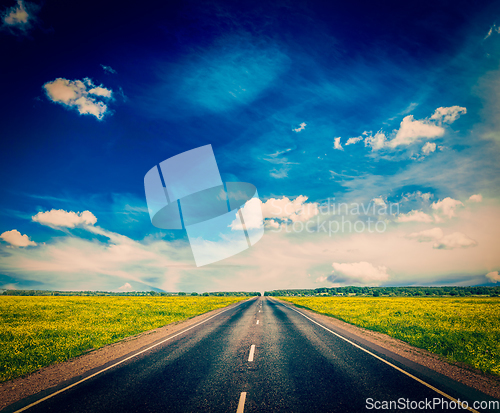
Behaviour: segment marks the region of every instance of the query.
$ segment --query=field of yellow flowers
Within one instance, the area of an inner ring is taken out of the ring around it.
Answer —
[[[385,298],[357,297],[279,297],[280,299],[325,315],[331,316],[357,326],[383,333],[406,342],[412,345],[443,356],[453,362],[461,362],[488,373],[500,375],[500,298],[445,298],[389,297]]]
[[[174,322],[186,319],[242,300],[247,297],[54,297],[0,296],[0,382],[8,380],[34,371],[47,365],[67,360],[92,349],[96,349],[124,338]]]

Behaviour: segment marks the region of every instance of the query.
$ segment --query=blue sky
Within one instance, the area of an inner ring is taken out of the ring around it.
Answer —
[[[170,1],[130,7],[117,4],[11,1],[3,5],[0,44],[2,55],[2,130],[0,220],[0,288],[127,291],[156,288],[168,291],[257,290],[352,285],[494,285],[500,281],[499,234],[500,225],[499,172],[500,118],[500,5],[496,2],[366,2],[346,3],[291,1],[278,2]],[[260,242],[234,257],[196,268],[186,232],[156,229],[150,222],[144,191],[144,174],[156,164],[180,153],[211,143],[223,181],[251,182],[258,188],[266,231]],[[321,205],[327,202],[349,204],[349,212],[322,214]],[[361,227],[332,231],[343,219]],[[378,222],[380,231],[367,229],[368,218]],[[398,205],[397,213],[383,210],[383,206]],[[363,212],[350,213],[356,204]]]

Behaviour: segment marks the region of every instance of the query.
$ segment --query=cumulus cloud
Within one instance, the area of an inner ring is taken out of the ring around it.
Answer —
[[[462,114],[466,114],[467,112],[466,107],[453,106],[451,107],[441,107],[437,108],[435,112],[430,119],[436,121],[440,126],[442,123],[446,123],[450,124],[456,121]]]
[[[412,233],[406,236],[408,237],[406,238],[415,239],[420,242],[429,242],[438,240],[442,238],[443,238],[444,234],[441,228],[436,227],[436,228],[431,229]]]
[[[387,268],[384,266],[375,266],[368,262],[346,263],[334,263],[332,264],[333,270],[333,275],[329,277],[330,281],[376,286],[389,279],[389,275],[387,273]]]
[[[89,78],[84,78],[83,81],[79,80],[72,81],[64,78],[58,78],[53,81],[48,82],[43,86],[49,99],[54,102],[62,105],[68,108],[75,109],[82,115],[86,114],[95,116],[97,119],[101,120],[108,110],[107,105],[102,100],[109,100],[112,95],[112,91],[101,86],[95,86]]]
[[[302,131],[303,130],[304,130],[307,125],[305,122],[302,122],[299,126],[298,128],[293,129],[293,131],[298,132]]]
[[[409,115],[404,118],[396,135],[395,138],[388,142],[388,147],[395,148],[402,145],[407,146],[422,138],[435,138],[444,135],[445,130],[441,127],[424,121],[414,119],[413,115]]]
[[[469,197],[469,201],[474,202],[482,202],[483,198],[481,194],[475,194]]]
[[[246,230],[262,228],[263,224],[263,219],[261,207],[262,202],[257,198],[252,198],[244,204],[243,208],[241,208],[241,212],[243,217]],[[235,220],[230,225],[232,230],[243,230],[243,226],[239,218],[240,210],[236,214]]]
[[[425,213],[422,211],[413,210],[405,214],[399,214],[398,219],[397,217],[397,222],[421,222],[428,223],[433,222],[433,218],[429,215]]]
[[[7,242],[13,246],[19,247],[34,246],[38,245],[33,241],[32,242],[27,235],[23,235],[18,231],[14,229],[14,230],[7,231],[1,234],[0,237],[6,242]]]
[[[474,246],[478,245],[476,241],[464,234],[460,232],[455,232],[445,236],[440,239],[434,243],[433,248],[440,249],[444,249],[465,248]]]
[[[394,131],[388,136],[393,138],[388,140],[388,137],[382,130],[373,136],[370,132],[365,132],[365,146],[369,146],[375,151],[385,148],[396,148],[402,146],[408,146],[422,139],[432,139],[444,136],[445,130],[442,126],[444,124],[450,124],[457,120],[461,115],[466,113],[466,108],[457,106],[450,107],[441,107],[437,109],[431,117],[419,120],[412,115],[405,116],[400,124],[399,129]],[[436,149],[435,144],[428,143],[424,144],[423,153],[426,155]]]
[[[348,139],[345,145],[350,145],[355,144],[360,141],[363,140],[363,137],[361,136],[357,137],[352,137]]]
[[[318,283],[323,283],[323,282],[327,281],[328,278],[325,276],[321,276],[317,278],[316,278],[315,282]]]
[[[18,0],[16,5],[7,9],[2,15],[3,28],[9,29],[14,34],[15,31],[25,33],[31,28],[35,19],[35,14],[39,7],[35,4],[29,3],[22,0]]]
[[[499,271],[494,271],[486,274],[486,277],[492,281],[492,282],[497,283],[495,282],[500,282],[500,276]]]
[[[375,151],[376,151],[383,148],[386,144],[386,136],[383,132],[379,131],[379,132],[374,135],[374,136],[370,135],[365,138],[365,146],[370,146],[374,152]]]
[[[334,149],[341,150],[343,150],[343,148],[340,142],[341,138],[342,137],[337,137],[335,138],[334,139]]]
[[[427,142],[422,148],[422,152],[424,155],[428,155],[436,150],[436,145],[435,143]]]
[[[308,197],[301,195],[296,198],[293,201],[286,197],[280,199],[272,198],[262,204],[262,212],[264,218],[273,218],[283,220],[289,220],[293,222],[301,221],[302,222],[306,221],[317,215],[319,212],[318,203],[306,203]]]
[[[41,224],[55,228],[59,228],[63,227],[68,228],[72,228],[79,225],[93,225],[97,222],[97,218],[89,211],[77,212],[52,209],[52,210],[44,212],[40,212],[33,216],[32,220]]]
[[[457,200],[455,200],[449,197],[448,197],[440,201],[432,203],[432,208],[437,211],[440,212],[449,218],[451,218],[455,216],[455,211],[457,207],[462,206],[463,206],[463,203]]]

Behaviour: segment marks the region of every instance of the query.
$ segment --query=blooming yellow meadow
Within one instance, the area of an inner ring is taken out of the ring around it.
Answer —
[[[243,300],[249,297],[83,297],[29,296],[0,296],[0,381],[8,380],[34,371],[47,365],[67,360],[91,349],[96,349],[124,338],[174,322],[186,319]]]
[[[334,317],[354,325],[383,333],[406,342],[412,345],[446,357],[449,361],[465,363],[484,372],[500,375],[500,298],[451,298],[389,297],[385,298],[357,297],[278,297],[281,299],[322,314]]]

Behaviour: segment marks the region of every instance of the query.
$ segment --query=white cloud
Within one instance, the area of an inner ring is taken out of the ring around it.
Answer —
[[[280,227],[280,223],[276,221],[273,219],[266,219],[265,222],[266,227],[276,229]]]
[[[383,282],[388,280],[389,276],[387,273],[387,268],[384,266],[375,266],[372,264],[367,262],[347,263],[334,263],[332,264],[334,276],[329,277],[332,281],[376,286]]]
[[[451,124],[462,115],[466,113],[466,108],[457,106],[443,107],[437,108],[433,115],[429,118],[418,120],[414,119],[413,115],[405,116],[400,124],[400,128],[389,135],[394,138],[389,140],[387,135],[382,130],[373,136],[370,131],[362,134],[366,135],[365,142],[365,146],[370,146],[373,151],[379,150],[385,147],[394,148],[401,146],[408,146],[422,139],[431,139],[443,136],[446,130],[442,127],[443,123]],[[436,150],[436,145],[432,143],[427,142],[422,149],[424,156]],[[359,138],[351,138],[347,144],[356,143]]]
[[[497,283],[495,282],[500,282],[500,278],[499,271],[494,271],[486,274],[486,277],[491,280],[491,281]]]
[[[36,246],[37,244],[33,241],[31,241],[29,237],[27,235],[23,235],[18,231],[14,229],[14,230],[7,231],[1,234],[0,237],[5,241],[14,246],[21,247],[32,246]]]
[[[304,130],[307,125],[305,122],[302,122],[299,126],[298,128],[294,129],[293,130],[293,131],[298,132],[302,131],[303,130]]]
[[[433,220],[431,216],[427,214],[422,211],[413,210],[405,214],[399,214],[398,219],[397,217],[397,222],[421,222],[428,223],[433,222]]]
[[[315,282],[318,283],[323,283],[323,282],[327,281],[328,278],[325,276],[321,276],[317,278],[316,278]]]
[[[132,291],[133,289],[133,288],[131,284],[127,282],[128,283],[126,283],[117,289],[120,291]]]
[[[57,210],[53,209],[45,212],[40,212],[33,216],[32,220],[41,224],[56,228],[61,227],[72,228],[79,225],[93,225],[97,222],[97,218],[89,211],[78,212],[76,213],[71,211]]]
[[[403,120],[397,133],[395,138],[388,142],[388,147],[395,148],[402,145],[409,145],[422,138],[435,138],[444,135],[444,130],[442,127],[423,121],[414,119],[413,115],[408,115]]]
[[[361,136],[357,137],[352,137],[348,139],[345,145],[347,146],[348,145],[355,144],[360,141],[363,140],[363,137]]]
[[[420,242],[429,242],[438,240],[442,238],[443,238],[444,234],[441,228],[436,227],[436,228],[431,229],[413,233],[407,235],[407,238],[411,239],[415,239]]]
[[[478,245],[476,241],[464,234],[460,232],[455,232],[445,236],[434,243],[433,248],[440,249],[444,249],[465,248],[474,246]]]
[[[246,230],[262,228],[263,224],[263,219],[261,206],[262,202],[257,198],[252,198],[244,204],[243,208],[241,208],[241,213],[242,213]],[[230,226],[232,230],[243,230],[243,226],[241,222],[239,217],[240,211],[237,211],[235,219]]]
[[[94,95],[103,97],[110,98],[112,94],[112,91],[104,88],[102,87],[94,87],[88,91],[89,94],[93,94]]]
[[[64,78],[58,78],[55,80],[47,83],[43,86],[49,99],[54,102],[70,108],[74,108],[82,115],[87,114],[92,115],[101,120],[108,110],[107,106],[101,99],[105,100],[110,99],[112,95],[112,91],[101,86],[95,86],[89,78],[82,79],[84,81],[76,80],[72,81]]]
[[[341,138],[342,137],[337,137],[335,138],[334,139],[334,149],[341,150],[343,150],[343,148],[340,142]]]
[[[478,244],[477,242],[463,233],[457,232],[447,235],[444,234],[441,228],[434,228],[432,229],[410,234],[406,238],[415,239],[420,242],[430,242],[434,241],[433,248],[436,249],[446,249],[465,248],[475,246]]]
[[[451,107],[441,107],[437,108],[435,112],[430,119],[436,121],[440,126],[442,123],[446,123],[450,124],[456,121],[462,114],[466,114],[467,112],[466,107],[453,106]]]
[[[386,145],[386,136],[382,131],[378,131],[374,136],[370,135],[365,138],[365,146],[370,146],[374,152],[375,151],[381,149]]]
[[[112,67],[101,64],[101,66],[105,73],[112,74],[116,74],[117,72]]]
[[[26,33],[32,26],[32,24],[35,20],[35,14],[39,7],[38,5],[31,3],[25,2],[22,0],[18,0],[17,5],[9,8],[3,13],[2,17],[3,27],[10,29],[12,33],[15,33],[15,30],[19,30],[23,33]]]
[[[262,204],[262,212],[264,218],[277,218],[281,220],[290,220],[293,222],[303,222],[308,220],[315,216],[319,213],[318,204],[316,203],[306,203],[308,197],[301,195],[292,201],[288,198],[284,197],[281,199],[271,198]]]
[[[432,203],[432,207],[434,210],[441,211],[446,217],[451,218],[455,216],[455,211],[458,206],[463,206],[463,203],[457,200],[455,200],[449,197],[448,197],[440,201]]]
[[[373,199],[375,205],[379,206],[386,207],[387,205],[383,198],[382,197],[378,197]]]
[[[137,242],[119,234],[107,232],[97,226],[83,226],[85,230],[107,237],[109,242],[100,237],[89,239],[78,238],[79,232],[56,237],[34,248],[10,248],[7,252],[5,244],[0,246],[6,253],[0,253],[0,273],[7,273],[19,280],[36,280],[49,289],[113,290],[128,281],[137,290],[149,285],[169,291],[237,291],[242,290],[253,291],[289,288],[294,285],[310,288],[318,288],[314,280],[332,270],[332,262],[339,262],[338,256],[348,263],[369,262],[375,267],[388,267],[389,279],[381,284],[412,285],[428,285],[432,283],[473,285],[485,282],[483,274],[500,268],[500,257],[498,253],[498,234],[500,230],[500,203],[493,199],[476,205],[477,211],[466,218],[449,221],[446,227],[448,233],[459,232],[467,234],[479,244],[473,248],[456,248],[451,250],[433,249],[432,244],[408,239],[402,226],[388,226],[385,232],[344,233],[328,234],[328,224],[325,231],[287,233],[283,224],[281,232],[269,230],[257,244],[215,266],[195,268],[190,247],[187,242],[162,239],[166,234],[160,232]],[[344,282],[337,280],[340,285],[353,285],[354,281],[346,278]]]
[[[436,145],[435,143],[427,142],[422,148],[422,152],[424,155],[428,155],[436,150]]]
[[[474,202],[482,202],[483,198],[481,194],[475,194],[469,197],[469,201]]]

